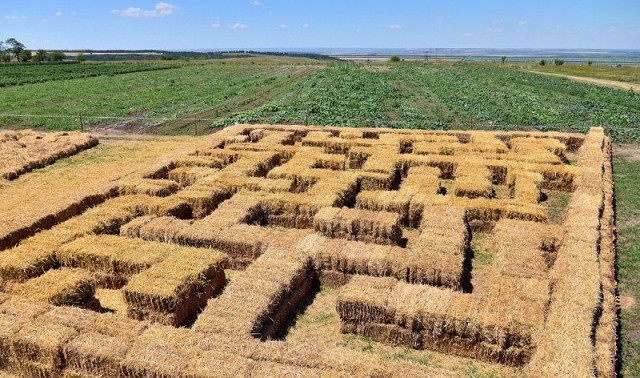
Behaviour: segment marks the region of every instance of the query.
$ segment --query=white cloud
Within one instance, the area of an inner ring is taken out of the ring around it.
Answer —
[[[62,17],[64,15],[62,11],[56,11],[55,14],[56,17]]]
[[[144,9],[140,8],[132,7],[122,10],[113,10],[111,14],[117,14],[122,17],[145,18],[152,18],[165,17],[173,15],[178,9],[178,7],[174,5],[162,2],[155,4],[154,9]]]
[[[220,28],[221,26],[221,21],[219,20],[215,20],[212,24],[212,28]]]
[[[519,22],[518,21],[518,26],[521,27],[528,25],[528,21],[524,20],[523,20]]]
[[[310,26],[310,24],[306,23],[302,25],[302,28],[309,28]]]
[[[485,29],[485,31],[489,33],[501,33],[505,30],[501,27],[490,27]]]
[[[74,11],[70,13],[72,14],[70,15],[75,15],[78,13]]]
[[[42,24],[43,23],[47,23],[49,21],[46,19],[41,19]]]
[[[258,0],[255,0],[250,3],[254,6],[260,6],[264,4],[262,2]]]
[[[288,25],[287,24],[281,24],[278,26],[282,29],[284,29],[288,28]]]
[[[388,26],[389,28],[389,29],[393,30],[397,30],[402,29],[402,26],[398,24],[392,24]]]
[[[464,38],[468,38],[473,37],[474,34],[469,32],[464,32],[466,33],[462,33],[460,36]]]
[[[640,29],[638,29],[634,31],[631,33],[635,35],[640,35]]]
[[[234,29],[247,29],[249,26],[245,24],[241,23],[234,23],[229,26],[229,28]]]
[[[27,19],[27,16],[22,16],[9,15],[5,16],[5,19],[15,21],[23,20]]]

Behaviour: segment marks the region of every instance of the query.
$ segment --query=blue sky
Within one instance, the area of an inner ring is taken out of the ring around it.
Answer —
[[[0,41],[13,36],[30,48],[61,49],[168,49],[361,47],[426,48],[440,47],[640,49],[640,0],[543,0],[529,1],[483,0],[360,0],[323,0],[319,1],[267,0],[211,0],[207,1],[175,0],[156,1],[138,0],[95,1],[90,0],[0,0]]]

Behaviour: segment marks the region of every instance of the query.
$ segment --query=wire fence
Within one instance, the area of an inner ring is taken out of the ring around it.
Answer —
[[[493,122],[429,121],[402,121],[382,119],[350,119],[343,122],[325,122],[317,123],[307,117],[297,117],[273,120],[267,119],[249,119],[234,117],[216,117],[216,118],[180,116],[167,117],[153,116],[106,116],[84,115],[55,115],[4,113],[0,113],[0,119],[57,119],[70,121],[64,125],[60,125],[66,130],[76,129],[82,131],[90,131],[96,128],[118,129],[133,125],[138,126],[142,130],[151,130],[155,127],[172,123],[181,133],[197,135],[223,127],[245,123],[253,123],[328,126],[387,128],[393,128],[398,129],[405,128],[429,130],[456,130],[454,129],[505,131],[528,130],[574,132],[586,133],[593,126],[602,126],[618,142],[640,142],[640,125],[627,127],[603,124],[597,125],[583,125],[579,124],[565,125],[520,124],[516,125]],[[9,122],[0,122],[0,127],[5,124]],[[176,130],[166,130],[170,132]]]

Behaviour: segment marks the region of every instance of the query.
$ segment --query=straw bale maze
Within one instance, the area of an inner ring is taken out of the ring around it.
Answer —
[[[466,360],[529,376],[612,376],[615,363],[615,307],[612,186],[609,140],[599,127],[585,135],[557,133],[423,131],[238,125],[202,139],[205,146],[171,152],[155,165],[119,179],[27,227],[0,236],[0,370],[20,376],[57,377],[363,376],[459,376]],[[306,314],[322,301],[329,303],[328,322],[316,322],[316,335],[304,334]],[[370,348],[351,348],[345,340],[362,340],[398,352],[372,353]],[[427,350],[442,363],[431,364],[401,355]]]

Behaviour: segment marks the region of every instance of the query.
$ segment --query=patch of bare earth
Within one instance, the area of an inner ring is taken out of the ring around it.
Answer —
[[[620,295],[619,298],[619,308],[624,311],[625,310],[629,310],[635,307],[636,303],[635,298],[631,296],[627,295]]]
[[[619,81],[585,77],[568,75],[552,73],[541,72],[535,71],[529,71],[529,72],[547,75],[563,77],[576,81],[586,83],[609,87],[619,89],[627,90],[631,90],[635,92],[640,92],[640,85]]]
[[[634,144],[615,144],[613,147],[614,154],[618,155],[622,157],[627,160],[634,161],[640,161],[640,145]]]

